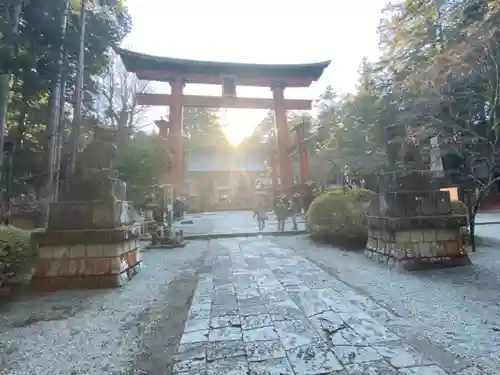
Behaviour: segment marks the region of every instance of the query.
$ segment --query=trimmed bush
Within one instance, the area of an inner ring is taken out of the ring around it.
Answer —
[[[367,239],[366,216],[370,200],[374,193],[366,189],[349,189],[337,188],[328,191],[316,197],[310,206],[306,214],[307,229],[311,232],[311,238],[315,241],[337,245],[347,249],[352,249],[363,248],[366,244]]]
[[[36,255],[36,250],[34,246],[32,246],[30,238],[32,232],[11,226],[0,226],[0,286],[6,283],[11,282],[22,275],[28,265],[30,266]]]

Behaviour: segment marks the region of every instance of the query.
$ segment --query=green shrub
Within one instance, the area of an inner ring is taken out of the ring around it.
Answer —
[[[374,193],[372,191],[364,189],[350,189],[337,188],[328,191],[314,199],[309,208],[306,214],[307,229],[311,232],[311,238],[316,241],[338,245],[348,249],[361,248],[365,246],[367,240],[366,215],[370,200]]]
[[[31,232],[12,226],[0,226],[0,286],[6,282],[12,281],[14,278],[19,276],[24,271],[26,266],[29,266],[34,259],[36,254],[36,251],[30,240]]]

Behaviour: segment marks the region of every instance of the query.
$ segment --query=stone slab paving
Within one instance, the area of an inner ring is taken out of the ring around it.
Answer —
[[[239,239],[218,240],[219,249],[214,259],[213,272],[200,279],[197,286],[176,358],[174,374],[238,375],[299,374],[308,375],[323,374],[356,375],[444,375],[449,374],[395,334],[390,327],[408,324],[331,276],[292,250],[279,247],[269,240],[252,241],[243,246]]]

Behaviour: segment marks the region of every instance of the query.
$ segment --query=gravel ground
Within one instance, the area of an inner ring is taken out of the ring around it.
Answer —
[[[102,291],[76,291],[60,292],[48,295],[30,296],[0,307],[0,374],[17,375],[87,375],[137,373],[166,374],[157,370],[166,368],[165,354],[169,352],[171,346],[176,346],[176,338],[183,330],[184,320],[197,279],[197,272],[203,264],[203,259],[207,249],[206,242],[191,243],[188,248],[164,251],[158,250],[143,253],[143,267],[137,276],[128,285],[121,289]],[[162,334],[154,334],[158,329]]]
[[[312,245],[306,236],[292,238],[280,237],[273,238],[273,242],[280,246],[292,248],[343,281],[364,293],[409,321],[417,332],[460,357],[470,359],[475,362],[498,370],[500,366],[500,249],[488,248],[480,248],[478,252],[470,254],[473,266],[469,267],[408,273],[391,270],[364,257],[362,253],[342,251],[331,247]]]

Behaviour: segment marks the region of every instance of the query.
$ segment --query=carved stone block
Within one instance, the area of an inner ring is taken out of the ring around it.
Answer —
[[[126,200],[126,186],[124,182],[116,178],[116,174],[112,169],[114,159],[116,155],[116,148],[113,143],[114,133],[106,129],[97,129],[89,146],[80,154],[77,171],[65,181],[61,194],[61,200],[50,205],[48,229],[44,232],[35,232],[32,236],[33,242],[38,245],[40,255],[32,282],[36,289],[51,290],[74,288],[103,288],[121,286],[137,273],[141,259],[136,234],[132,230],[132,219],[130,213],[130,204]]]
[[[430,171],[401,169],[385,173],[381,179],[383,188],[380,194],[372,198],[367,219],[369,237],[365,253],[370,259],[379,259],[381,256],[391,260],[386,263],[394,264],[403,269],[416,269],[439,266],[443,267],[469,264],[470,261],[462,244],[460,232],[467,220],[465,216],[452,215],[449,194],[432,187],[431,179],[432,175]]]

